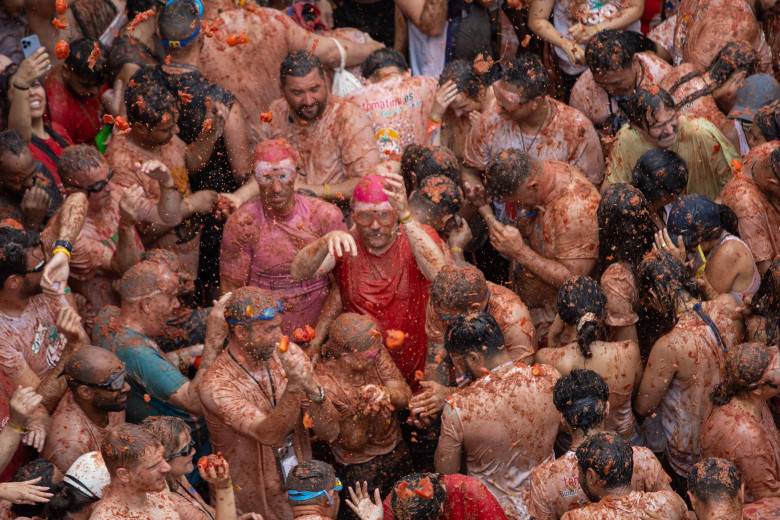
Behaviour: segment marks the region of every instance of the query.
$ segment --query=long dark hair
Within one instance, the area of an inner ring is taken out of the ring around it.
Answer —
[[[602,273],[611,264],[617,262],[625,262],[634,270],[639,264],[646,253],[652,249],[655,227],[652,220],[647,201],[641,191],[630,184],[611,184],[604,193],[597,209],[597,215],[599,238],[599,272]]]
[[[564,322],[577,328],[577,340],[580,351],[585,358],[592,358],[590,346],[594,341],[603,340],[605,336],[603,324],[606,302],[606,297],[599,283],[587,276],[577,276],[570,279],[562,285],[558,293],[557,304],[557,310],[558,314]]]
[[[765,318],[765,329],[766,340],[768,344],[776,344],[780,335],[780,257],[777,257],[772,263],[763,276],[758,291],[753,295],[752,302],[755,312]]]
[[[757,54],[749,43],[742,41],[731,42],[721,49],[709,65],[706,71],[689,73],[678,80],[668,89],[672,94],[682,85],[695,78],[709,72],[712,82],[704,88],[682,99],[676,106],[679,108],[711,93],[722,85],[734,74],[745,70],[749,76],[759,72],[759,59]]]
[[[675,311],[675,305],[678,300],[684,299],[686,295],[698,298],[700,294],[699,286],[693,279],[683,263],[668,252],[662,251],[648,256],[638,267],[638,279],[640,292],[647,295],[652,289],[663,309],[663,314],[667,316],[673,316]]]

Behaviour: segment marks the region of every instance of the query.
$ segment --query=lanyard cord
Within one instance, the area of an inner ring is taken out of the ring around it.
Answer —
[[[273,378],[271,373],[270,368],[267,362],[265,362],[265,366],[268,377],[270,382],[272,394],[270,398],[266,391],[258,380],[243,366],[228,348],[228,354],[233,360],[257,385],[267,400],[271,403],[274,408],[277,406],[277,402],[275,394],[275,388]]]
[[[188,490],[183,486],[177,482],[177,488],[183,489],[192,499],[197,508],[201,510],[207,514],[212,520],[215,518],[207,508],[203,507],[197,499],[195,495]],[[172,490],[172,491],[186,500],[188,498],[183,495],[178,490]]]

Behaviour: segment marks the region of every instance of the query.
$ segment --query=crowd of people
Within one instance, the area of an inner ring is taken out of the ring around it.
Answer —
[[[780,519],[780,6],[773,0],[167,0],[0,0],[0,520],[383,520],[739,520]]]

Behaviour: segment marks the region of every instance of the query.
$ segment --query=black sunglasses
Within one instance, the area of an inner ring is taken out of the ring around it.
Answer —
[[[80,385],[86,386],[108,391],[115,392],[122,390],[124,387],[126,375],[125,369],[112,374],[104,381],[100,383],[88,383],[72,378],[70,380]]]
[[[67,184],[67,186],[77,189],[84,190],[89,194],[93,194],[101,192],[112,178],[114,174],[113,170],[109,167],[108,175],[105,180],[99,181],[89,186],[85,187],[73,184]]]
[[[194,441],[190,440],[190,442],[180,451],[171,455],[166,461],[170,461],[176,458],[186,456],[190,454],[194,450],[195,446]]]
[[[43,244],[39,243],[41,251],[42,259],[34,268],[26,270],[19,274],[27,275],[25,274],[37,273],[43,271],[46,263],[44,250],[43,248]]]

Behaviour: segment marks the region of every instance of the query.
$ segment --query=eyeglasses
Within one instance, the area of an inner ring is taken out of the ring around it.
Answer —
[[[113,392],[121,391],[124,388],[126,376],[126,370],[122,370],[111,374],[105,381],[98,383],[90,383],[71,378],[72,381],[80,385],[96,388]]]
[[[41,256],[42,258],[38,264],[34,268],[26,270],[21,273],[19,273],[24,275],[28,274],[37,273],[43,271],[46,263],[45,256],[42,243],[38,243],[41,250]]]
[[[112,178],[114,174],[113,170],[109,167],[108,175],[105,180],[99,181],[89,186],[85,187],[73,184],[65,184],[73,189],[84,190],[89,194],[93,194],[101,192]]]
[[[289,184],[292,180],[293,176],[293,172],[286,170],[276,174],[277,175],[269,173],[262,175],[256,175],[256,180],[257,178],[259,184],[268,185],[272,185],[276,181],[282,184]]]
[[[195,443],[191,439],[188,444],[180,451],[171,455],[166,461],[170,461],[176,458],[186,456],[193,452],[195,448]]]
[[[353,218],[356,223],[363,226],[367,226],[372,224],[375,219],[382,225],[389,225],[395,223],[397,220],[397,215],[394,211],[388,210],[382,211],[361,211],[353,214]]]
[[[252,311],[251,307],[247,307],[247,316],[240,318],[231,318],[226,321],[233,323],[249,322],[259,320],[271,320],[283,311],[283,305],[281,301],[276,301],[276,307],[269,307],[263,310],[256,316],[252,317]]]

